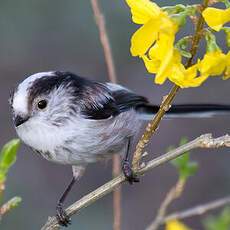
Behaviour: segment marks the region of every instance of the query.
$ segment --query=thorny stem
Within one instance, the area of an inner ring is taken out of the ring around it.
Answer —
[[[158,157],[150,161],[142,168],[137,171],[137,175],[142,175],[148,171],[157,167],[181,155],[190,150],[198,148],[211,148],[230,147],[230,136],[228,135],[222,136],[218,138],[213,138],[211,134],[205,134],[188,143],[170,151],[169,152]],[[77,213],[82,209],[90,205],[100,199],[114,190],[118,186],[122,183],[125,182],[125,178],[123,174],[122,174],[115,178],[86,195],[79,200],[74,203],[66,209],[66,213],[71,216]],[[42,230],[53,230],[59,227],[56,217],[49,217],[47,222],[42,228]]]
[[[114,63],[110,44],[105,24],[105,19],[101,9],[100,8],[98,0],[91,0],[91,3],[92,7],[99,33],[100,39],[104,54],[105,60],[107,66],[108,74],[109,78],[112,83],[117,83],[117,77]],[[117,187],[114,191],[113,196],[113,214],[114,218],[113,223],[113,229],[116,230],[120,230],[121,228],[121,187]],[[113,167],[112,171],[113,177],[115,177],[119,175],[121,170],[120,163],[120,157],[118,154],[114,155],[113,156]]]

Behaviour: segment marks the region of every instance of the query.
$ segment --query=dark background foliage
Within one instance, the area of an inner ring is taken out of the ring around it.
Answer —
[[[91,9],[90,1],[80,0],[55,1],[35,0],[25,1],[2,0],[0,4],[0,53],[1,87],[0,94],[1,108],[0,117],[1,145],[16,135],[12,125],[11,117],[7,100],[11,89],[28,75],[36,72],[52,70],[68,70],[87,77],[101,81],[108,81],[107,73],[101,46]],[[55,214],[55,206],[58,198],[71,177],[71,168],[67,166],[56,165],[45,160],[33,153],[30,149],[23,145],[18,154],[18,160],[9,174],[7,184],[6,199],[16,195],[22,196],[23,201],[21,205],[3,219],[1,229],[16,229],[20,230],[31,229],[38,229],[47,220],[47,216]],[[171,87],[170,83],[160,86],[154,85],[152,76],[148,74],[140,60],[132,57],[129,52],[130,37],[137,27],[131,23],[129,11],[124,1],[112,1],[100,0],[101,4],[104,11],[114,56],[119,82],[134,91],[149,98],[151,102],[158,104]],[[142,178],[140,183],[134,186],[124,185],[122,206],[123,218],[123,229],[130,230],[140,230],[151,222],[165,194],[177,179],[176,171],[171,165],[167,164],[152,171]],[[189,181],[184,196],[173,205],[171,210],[179,210],[223,196],[230,191],[230,156],[226,149],[219,150],[195,150],[192,158],[198,161],[200,165],[199,173]],[[148,148],[150,159],[164,152],[169,145],[177,144],[182,136],[186,136],[190,139],[194,138],[203,133],[211,132],[216,136],[229,132],[230,116],[223,116],[209,119],[196,119],[164,120]],[[73,225],[68,229],[112,229],[112,198],[111,194],[83,210],[72,218]],[[219,78],[211,78],[202,87],[191,89],[181,90],[174,103],[229,103],[229,81],[223,81]],[[75,201],[88,192],[94,189],[111,178],[111,162],[91,165],[82,179],[74,188],[69,198],[68,203]],[[194,218],[187,222],[194,227],[199,228],[199,218]],[[192,32],[189,25],[183,32]],[[168,0],[160,3],[165,5],[173,2]],[[184,1],[185,4],[193,1]],[[221,42],[225,41],[220,36]]]

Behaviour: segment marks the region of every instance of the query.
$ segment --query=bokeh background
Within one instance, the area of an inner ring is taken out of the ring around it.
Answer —
[[[108,76],[100,42],[91,9],[90,1],[82,0],[51,1],[41,0],[22,0],[18,1],[10,0],[1,0],[0,5],[0,80],[0,142],[1,146],[16,135],[12,124],[8,101],[10,90],[27,76],[36,72],[52,70],[68,70],[95,80],[108,81]],[[8,176],[5,200],[15,195],[21,196],[23,200],[20,206],[5,217],[1,224],[0,229],[9,230],[16,230],[39,229],[46,221],[48,216],[55,214],[55,207],[58,199],[71,177],[71,167],[58,165],[49,162],[36,155],[26,146],[22,145],[18,154],[18,159]],[[140,60],[132,57],[129,52],[130,38],[137,26],[131,23],[129,10],[124,0],[116,1],[100,0],[101,5],[104,12],[116,66],[119,83],[148,98],[153,103],[159,104],[162,98],[170,89],[171,83],[160,86],[154,85],[152,76],[148,74]],[[123,218],[122,229],[129,230],[142,230],[152,221],[161,202],[169,188],[176,183],[177,175],[176,171],[169,163],[149,172],[142,178],[140,183],[133,186],[126,185],[122,187],[123,194],[122,205]],[[180,210],[227,195],[230,191],[230,159],[229,150],[225,149],[218,150],[195,150],[191,157],[198,161],[200,166],[198,173],[189,181],[183,196],[171,206],[170,210]],[[168,146],[178,143],[182,135],[192,139],[202,134],[211,132],[215,137],[229,132],[230,115],[208,119],[192,119],[166,120],[162,122],[160,128],[148,147],[149,159],[157,156],[165,152]],[[105,230],[112,229],[112,195],[110,194],[89,207],[83,210],[72,218],[72,224],[68,229],[92,229]],[[230,81],[223,81],[219,78],[211,78],[200,88],[181,90],[174,103],[224,103],[229,104],[229,93]],[[111,179],[111,162],[103,164],[90,165],[85,175],[74,188],[66,204],[69,204]],[[185,221],[196,229],[201,229],[200,218],[193,218]],[[201,1],[172,1],[176,3],[193,3]],[[183,32],[192,32],[189,25]],[[169,4],[173,2],[168,0],[158,4]],[[222,34],[220,40],[224,48],[224,40]]]

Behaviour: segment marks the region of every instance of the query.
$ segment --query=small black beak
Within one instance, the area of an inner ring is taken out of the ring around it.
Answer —
[[[26,122],[29,118],[28,116],[24,117],[23,117],[19,115],[17,115],[14,119],[14,123],[16,127],[17,127]]]

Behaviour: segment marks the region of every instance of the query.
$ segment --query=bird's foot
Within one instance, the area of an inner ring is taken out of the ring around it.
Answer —
[[[122,163],[122,170],[125,177],[127,181],[131,184],[135,183],[140,181],[138,177],[137,176],[133,171],[129,162],[130,161],[124,160]]]
[[[63,207],[62,203],[58,203],[57,208],[56,206],[56,210],[57,214],[56,215],[58,222],[61,226],[65,226],[66,227],[71,224],[71,220],[69,216],[68,216],[63,208]]]

